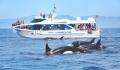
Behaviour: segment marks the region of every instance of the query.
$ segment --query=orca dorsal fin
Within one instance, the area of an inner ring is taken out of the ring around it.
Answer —
[[[46,52],[48,52],[52,49],[48,46],[48,43],[46,43],[46,49],[45,47]]]
[[[95,39],[94,37],[91,41],[92,44],[95,40]]]
[[[101,39],[99,39],[96,44],[96,46],[100,46],[101,44]]]
[[[59,38],[61,40],[65,37],[63,36]]]

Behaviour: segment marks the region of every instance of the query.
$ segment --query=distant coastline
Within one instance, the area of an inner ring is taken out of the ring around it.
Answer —
[[[100,16],[98,20],[97,21],[97,25],[101,27],[102,28],[120,28],[120,16]],[[11,24],[15,22],[17,19],[24,20],[27,22],[31,21],[34,17],[36,15],[32,15],[30,16],[18,18],[16,18],[6,19],[8,18],[4,19],[0,19],[0,29],[10,29],[11,28]],[[73,16],[69,15],[59,15],[55,18],[61,19],[64,18],[71,19],[75,19],[73,20],[77,19]],[[86,19],[87,17],[91,17],[89,16],[81,16],[82,19]]]

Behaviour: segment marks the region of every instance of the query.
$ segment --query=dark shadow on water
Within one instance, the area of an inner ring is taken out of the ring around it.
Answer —
[[[107,70],[105,68],[93,66],[89,66],[87,67],[83,67],[82,70]]]

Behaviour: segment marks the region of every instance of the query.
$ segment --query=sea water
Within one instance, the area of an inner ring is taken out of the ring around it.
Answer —
[[[60,47],[70,43],[74,40],[72,39],[54,40],[40,39],[36,39],[24,38],[20,37],[15,33],[13,33],[11,29],[0,29],[0,70],[120,70],[120,29],[116,28],[117,29],[112,28],[114,29],[107,28],[109,29],[103,29],[102,35],[101,40],[102,38],[102,44],[106,46],[106,48],[101,50],[95,50],[90,53],[71,54],[59,55],[55,55],[47,56],[44,54],[45,48],[45,44],[48,43],[51,48]]]

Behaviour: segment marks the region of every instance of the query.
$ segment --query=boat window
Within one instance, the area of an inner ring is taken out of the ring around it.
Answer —
[[[64,30],[72,29],[72,28],[65,24],[64,26]]]
[[[42,25],[37,24],[35,25],[31,25],[31,29],[34,30],[40,30],[42,27]]]
[[[46,19],[34,19],[30,22],[34,23],[41,22],[45,20]]]
[[[49,30],[50,29],[50,25],[45,25],[42,30]]]
[[[44,30],[65,30],[72,29],[69,25],[63,24],[49,24],[51,25],[46,25],[41,29]]]

